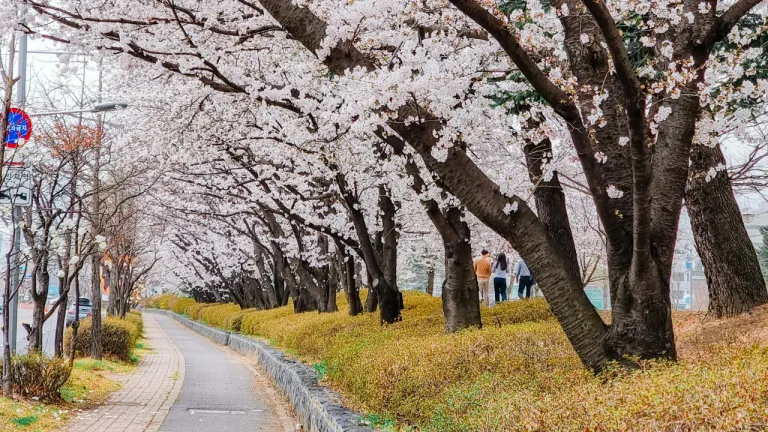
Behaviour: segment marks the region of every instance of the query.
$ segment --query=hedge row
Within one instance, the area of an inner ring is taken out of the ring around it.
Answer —
[[[413,425],[415,430],[448,431],[544,431],[711,430],[716,431],[763,430],[768,413],[768,347],[764,341],[753,344],[734,344],[730,326],[708,328],[712,333],[706,340],[723,342],[706,344],[680,331],[679,345],[696,346],[695,355],[682,356],[678,363],[647,361],[637,371],[596,376],[585,370],[544,300],[506,302],[491,308],[481,308],[484,327],[445,335],[441,299],[404,291],[403,321],[392,325],[379,326],[378,314],[347,315],[344,295],[338,297],[339,313],[294,313],[291,306],[265,311],[239,310],[233,305],[206,305],[194,307],[211,325],[267,339],[269,343],[315,366],[320,376],[343,394],[352,407],[372,414],[369,419],[380,425],[396,424],[402,431]],[[675,314],[675,326],[682,326],[688,315]],[[760,322],[768,322],[768,308],[763,309]],[[167,297],[162,303],[178,305],[180,301]],[[186,300],[187,309],[194,303]]]
[[[102,345],[104,355],[124,361],[131,361],[133,350],[136,346],[138,341],[143,335],[143,322],[140,312],[132,312],[127,314],[125,319],[114,317],[106,317],[102,319]],[[75,346],[75,356],[89,356],[91,351],[91,340],[92,318],[87,318],[80,321]],[[69,351],[72,340],[72,327],[65,332],[65,351]]]

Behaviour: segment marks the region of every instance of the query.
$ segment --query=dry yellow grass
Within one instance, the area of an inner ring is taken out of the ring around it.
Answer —
[[[339,313],[294,315],[291,306],[267,311],[231,312],[241,315],[241,332],[261,338],[315,366],[326,383],[341,392],[351,406],[369,414],[379,424],[392,429],[442,431],[696,431],[768,430],[768,342],[765,329],[768,322],[768,306],[751,315],[730,320],[710,321],[700,314],[681,313],[674,315],[681,355],[679,363],[644,362],[640,370],[595,376],[584,369],[543,301],[509,302],[482,311],[484,328],[444,335],[441,301],[418,293],[407,292],[402,322],[380,327],[376,313],[348,317],[345,299],[339,296]]]

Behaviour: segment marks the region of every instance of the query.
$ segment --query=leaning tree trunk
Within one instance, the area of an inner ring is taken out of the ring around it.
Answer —
[[[538,217],[546,227],[553,244],[564,259],[568,269],[576,279],[582,279],[576,250],[570,225],[564,193],[556,172],[549,181],[544,179],[542,167],[547,160],[551,159],[552,149],[551,141],[547,138],[536,144],[530,143],[524,146],[524,151],[530,179],[534,186],[534,196]],[[529,119],[529,127],[536,128],[539,123]]]
[[[434,198],[421,201],[428,216],[440,235],[444,245],[445,261],[445,280],[442,287],[442,300],[446,329],[450,333],[465,328],[482,326],[480,311],[479,290],[472,259],[470,240],[471,233],[468,226],[462,219],[464,207],[450,207],[444,212]],[[404,154],[404,142],[393,136],[380,133],[379,136],[399,155],[406,157],[406,171],[412,180],[411,187],[418,195],[426,192],[426,184],[420,174],[420,170],[412,158]],[[434,284],[434,265],[430,262],[428,266],[428,278],[427,293],[433,296]]]
[[[700,145],[695,145],[691,153],[691,172],[686,190],[686,203],[692,226],[696,247],[703,263],[709,291],[709,314],[717,317],[730,316],[749,311],[755,307],[768,302],[768,294],[755,249],[750,240],[731,186],[731,182],[727,170],[723,170],[712,177],[709,173],[713,167],[726,163],[719,145],[713,148]]]

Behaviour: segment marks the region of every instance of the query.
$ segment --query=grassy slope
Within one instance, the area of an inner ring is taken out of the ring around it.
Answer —
[[[328,384],[341,392],[351,405],[403,430],[416,425],[420,431],[496,431],[537,430],[541,431],[630,430],[768,430],[768,338],[764,329],[768,320],[768,307],[752,315],[725,321],[707,321],[701,314],[679,313],[675,317],[681,359],[679,363],[645,362],[641,370],[595,377],[583,369],[568,342],[543,301],[511,302],[483,311],[484,328],[445,336],[440,299],[406,292],[402,323],[380,327],[375,314],[348,317],[343,296],[339,300],[340,313],[294,315],[290,307],[244,314],[242,332],[262,338],[313,365]],[[210,324],[227,327],[227,318],[234,310],[231,305],[197,308]]]

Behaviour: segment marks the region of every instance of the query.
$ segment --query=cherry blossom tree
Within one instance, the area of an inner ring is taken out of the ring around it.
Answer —
[[[245,174],[235,190],[248,195],[247,210],[262,218],[274,239],[290,239],[299,257],[307,252],[302,226],[339,240],[363,257],[384,323],[400,318],[395,274],[398,235],[397,208],[406,202],[405,186],[416,192],[449,251],[469,242],[461,214],[464,208],[506,240],[529,263],[554,313],[584,364],[595,370],[627,357],[676,359],[668,285],[682,201],[713,156],[702,157],[702,166],[689,171],[689,159],[721,131],[702,105],[717,113],[710,99],[723,62],[735,69],[760,31],[743,31],[737,25],[760,1],[742,0],[723,6],[713,1],[549,2],[430,1],[426,3],[361,1],[341,6],[336,2],[293,3],[283,0],[147,3],[138,17],[136,8],[109,1],[98,4],[73,0],[55,6],[30,0],[26,2],[46,23],[28,26],[29,31],[91,49],[118,54],[126,70],[144,63],[144,81],[185,79],[199,86],[182,99],[213,115],[205,137]],[[613,318],[606,326],[585,295],[560,173],[549,164],[555,145],[569,147],[576,157],[606,240]],[[475,324],[476,284],[465,279],[447,290],[443,304],[464,308],[459,326]],[[526,165],[522,176],[494,168],[493,157],[514,143]],[[764,284],[749,298],[728,294],[747,309],[766,300]],[[729,183],[702,188],[724,202],[734,201]],[[720,252],[710,246],[718,237],[699,236],[700,249]],[[717,50],[723,41],[735,46],[722,62]],[[314,207],[316,195],[331,194],[327,206]],[[462,268],[472,254],[453,252]],[[527,203],[531,181],[537,212]],[[737,217],[731,204],[724,216],[731,222]],[[311,246],[324,251],[323,240]],[[766,86],[759,78],[754,90]],[[443,237],[441,222],[450,228]]]

